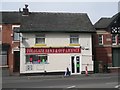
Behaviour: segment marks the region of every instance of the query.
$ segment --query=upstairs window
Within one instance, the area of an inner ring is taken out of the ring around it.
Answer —
[[[98,35],[98,43],[99,45],[103,45],[103,35]]]
[[[118,34],[118,43],[120,46],[120,34]]]
[[[43,34],[38,34],[40,35],[36,35],[36,44],[45,44],[45,35]]]
[[[20,40],[20,36],[19,33],[16,32],[17,29],[17,32],[20,28],[20,25],[14,25],[12,26],[13,32],[13,40],[15,41],[19,41]]]
[[[77,35],[70,35],[70,44],[79,44],[79,36]]]
[[[13,39],[14,37],[14,41],[19,41],[20,39],[19,33],[14,32]]]
[[[113,34],[112,37],[112,45],[117,45],[117,34]]]

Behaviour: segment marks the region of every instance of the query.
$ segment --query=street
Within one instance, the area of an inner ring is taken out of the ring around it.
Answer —
[[[118,74],[113,74],[108,73],[104,74],[92,74],[88,76],[83,75],[85,74],[72,76],[66,77],[65,77],[62,75],[54,75],[38,76],[7,76],[3,77],[2,86],[2,88],[64,88],[68,89],[73,88],[119,88],[120,86],[118,83]]]

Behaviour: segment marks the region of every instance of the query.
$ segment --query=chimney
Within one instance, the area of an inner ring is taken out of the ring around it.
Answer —
[[[19,12],[21,13],[21,8],[19,8]]]
[[[23,8],[23,15],[28,16],[29,15],[29,11],[28,6],[29,5],[25,4],[25,8]]]

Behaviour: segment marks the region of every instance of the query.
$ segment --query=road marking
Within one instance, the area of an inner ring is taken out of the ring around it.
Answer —
[[[69,88],[74,88],[76,86],[68,86],[70,87],[66,87]]]
[[[119,88],[120,86],[120,85],[116,85],[115,88]]]
[[[117,84],[119,82],[107,82],[109,83],[105,83],[108,84]]]

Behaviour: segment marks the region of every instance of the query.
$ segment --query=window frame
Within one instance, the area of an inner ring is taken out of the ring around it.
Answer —
[[[99,45],[103,45],[103,39],[104,38],[102,34],[100,34],[98,35],[98,43]],[[101,36],[101,37],[100,37]],[[101,38],[101,39],[100,39]]]
[[[45,34],[36,34],[35,37],[35,44],[45,44]],[[43,39],[44,42],[37,42],[37,39]]]
[[[115,34],[112,34],[112,45],[117,45],[117,36],[119,35]],[[114,38],[115,44],[113,41],[113,36],[115,36]]]
[[[0,25],[0,45],[2,42],[2,25]]]
[[[20,34],[14,31],[14,28],[20,28],[20,25],[12,25],[13,37],[13,41],[20,41]],[[15,33],[17,36],[17,38],[15,38]]]
[[[0,32],[2,32],[2,25],[0,25]]]
[[[79,35],[73,34],[70,35],[70,44],[79,44]],[[78,39],[76,41],[74,41],[75,39]],[[73,39],[73,41],[71,39]],[[76,42],[77,41],[77,42]]]
[[[120,45],[120,34],[118,34],[118,45]]]

